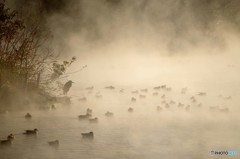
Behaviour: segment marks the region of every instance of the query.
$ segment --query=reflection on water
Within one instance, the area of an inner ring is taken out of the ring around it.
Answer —
[[[12,112],[0,115],[1,126],[0,129],[1,140],[11,133],[16,134],[16,138],[11,146],[0,145],[0,159],[26,159],[30,158],[39,159],[47,158],[66,159],[84,158],[109,159],[115,158],[120,159],[128,158],[135,159],[143,159],[147,158],[151,159],[166,158],[178,159],[187,158],[191,159],[214,158],[225,158],[231,156],[210,156],[208,151],[215,150],[239,150],[240,146],[239,141],[239,119],[235,112],[231,111],[227,113],[213,112],[206,107],[208,103],[205,96],[197,99],[202,100],[203,104],[202,108],[192,107],[189,112],[176,106],[170,106],[170,108],[163,107],[162,111],[157,111],[157,105],[162,102],[161,95],[152,97],[152,92],[145,93],[147,99],[141,99],[137,98],[137,102],[131,102],[132,93],[119,93],[119,91],[105,90],[107,92],[102,92],[103,97],[100,99],[95,97],[95,94],[88,94],[84,92],[88,99],[85,102],[74,100],[72,106],[62,106],[58,105],[56,110],[31,110],[32,119],[28,120],[24,118],[25,112]],[[93,109],[93,117],[98,117],[99,123],[91,123],[86,120],[79,120],[78,115],[85,113],[87,108]],[[37,136],[28,136],[21,134],[27,129],[33,129],[38,128],[39,132]],[[82,139],[81,133],[89,132],[94,131],[94,140],[89,140]],[[59,146],[55,147],[49,146],[48,141],[59,140]],[[106,117],[104,114],[108,111],[114,112],[114,117]],[[134,112],[128,112],[129,107],[133,108]],[[188,99],[184,97],[183,103]],[[170,93],[165,95],[170,98]]]

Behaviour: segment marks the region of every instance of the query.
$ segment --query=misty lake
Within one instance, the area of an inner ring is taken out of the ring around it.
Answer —
[[[78,94],[87,96],[87,101],[83,102],[74,98],[71,106],[57,105],[57,110],[29,110],[33,117],[28,120],[24,118],[26,111],[11,112],[0,115],[1,126],[0,130],[1,140],[11,133],[16,134],[12,145],[0,145],[0,159],[26,159],[30,158],[35,159],[51,158],[62,159],[89,158],[96,159],[110,159],[114,158],[119,159],[156,159],[160,158],[179,159],[227,158],[225,157],[234,158],[234,156],[211,156],[209,152],[213,150],[220,151],[239,151],[240,146],[239,141],[239,119],[238,114],[234,111],[226,112],[211,112],[208,108],[208,103],[206,98],[211,99],[211,95],[197,98],[206,103],[200,108],[192,106],[190,112],[176,106],[172,106],[168,109],[163,106],[161,111],[157,111],[156,106],[161,104],[161,96],[152,96],[150,92],[145,93],[147,99],[137,99],[137,102],[131,102],[130,97],[134,96],[130,92],[120,93],[119,90],[101,90],[102,98],[96,98],[94,93],[83,91]],[[99,117],[99,123],[92,123],[78,119],[78,115],[85,114],[87,108],[93,109],[93,117]],[[40,131],[37,136],[28,136],[21,133],[27,129],[33,129],[36,128]],[[94,140],[87,140],[82,138],[81,133],[94,131]],[[52,147],[48,145],[48,141],[56,140],[57,138],[60,142],[59,147]],[[107,117],[104,115],[106,111],[110,111],[114,113],[114,117]],[[127,112],[129,107],[134,108],[133,112]],[[168,98],[175,93],[165,93]],[[187,98],[183,98],[182,102],[187,102]],[[179,95],[183,97],[188,95]],[[228,103],[233,103],[233,100]]]

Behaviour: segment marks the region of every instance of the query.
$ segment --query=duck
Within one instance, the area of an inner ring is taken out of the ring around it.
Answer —
[[[6,139],[8,140],[1,140],[1,145],[11,145],[12,144],[12,140],[10,139]]]
[[[78,100],[83,102],[87,101],[87,98],[85,97],[81,97],[83,98],[79,98]]]
[[[56,108],[56,107],[53,103],[51,106],[52,111],[53,110],[57,109]]]
[[[157,96],[158,94],[158,92],[156,92],[152,93],[153,96]]]
[[[170,103],[171,104],[175,105],[177,103],[175,101],[171,100]]]
[[[183,105],[180,101],[178,104],[179,109],[180,107],[184,107],[184,103]]]
[[[139,90],[142,92],[148,92],[148,89],[146,88],[144,89]]]
[[[55,141],[50,141],[47,143],[51,146],[59,146],[59,140],[53,140]]]
[[[132,102],[136,102],[136,98],[132,97],[131,100]]]
[[[102,95],[100,94],[96,94],[95,97],[98,98],[102,98]]]
[[[166,97],[164,93],[161,97],[163,99]]]
[[[94,86],[89,87],[85,88],[87,90],[93,90],[94,88]]]
[[[94,137],[94,133],[92,132],[88,132],[90,133],[81,133],[82,137],[82,138],[86,138],[93,139]]]
[[[128,112],[133,112],[134,110],[134,109],[130,107],[129,109],[128,107]]]
[[[162,85],[163,86],[159,86],[161,87],[159,88],[166,89],[167,86],[166,85]]]
[[[32,115],[29,113],[28,112],[25,116],[26,119],[28,119],[32,118]]]
[[[170,106],[167,102],[165,105],[165,108],[170,108]]]
[[[219,111],[222,112],[229,112],[229,109],[227,108],[219,108]]]
[[[202,105],[202,103],[200,103],[196,106],[201,107]]]
[[[124,89],[122,89],[121,88],[120,93],[124,93]]]
[[[198,92],[198,94],[196,95],[202,96],[206,96],[208,94],[205,92]]]
[[[92,109],[88,108],[87,107],[86,114],[88,114],[92,115]]]
[[[8,135],[7,138],[8,140],[12,140],[16,138],[15,137],[12,133]]]
[[[107,111],[105,114],[105,116],[109,117],[113,117],[111,116],[115,115],[111,112]]]
[[[169,87],[165,89],[168,91],[171,91],[173,89]]]
[[[147,97],[144,95],[139,95],[139,98],[143,99]]]
[[[98,122],[98,118],[96,117],[94,118],[89,119],[89,122],[92,123],[97,123]]]
[[[81,119],[89,119],[92,115],[88,113],[84,114],[86,115],[79,115],[78,118]]]
[[[161,88],[161,86],[157,86],[152,89],[156,90],[160,90]]]
[[[189,111],[190,109],[190,105],[187,105],[185,108],[186,111]]]
[[[136,90],[134,91],[130,92],[133,94],[138,94],[138,90]]]
[[[109,86],[105,87],[105,89],[109,89],[112,90],[116,88],[113,86]]]
[[[159,106],[157,106],[157,110],[160,111],[163,109]]]
[[[38,129],[34,128],[36,129],[30,130],[24,130],[26,131],[22,134],[31,135],[36,135],[38,133]]]

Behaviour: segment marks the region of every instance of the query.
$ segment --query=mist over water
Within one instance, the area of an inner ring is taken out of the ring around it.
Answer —
[[[69,80],[75,81],[67,95],[71,97],[72,105],[56,104],[57,110],[28,110],[34,117],[30,120],[25,119],[26,110],[4,114],[0,114],[1,127],[0,132],[0,140],[12,132],[18,135],[11,146],[0,146],[0,158],[88,158],[127,158],[136,159],[147,158],[151,159],[164,158],[176,159],[185,158],[194,159],[210,158],[234,158],[239,156],[212,156],[208,153],[212,150],[221,151],[231,150],[240,152],[239,137],[240,129],[239,124],[240,80],[239,27],[239,2],[232,0],[215,0],[211,1],[185,0],[174,1],[140,0],[109,0],[89,1],[85,0],[73,1],[49,1],[41,0],[29,2],[25,0],[9,1],[9,5],[18,9],[41,7],[41,17],[44,23],[43,27],[50,29],[53,35],[53,47],[62,60],[76,56],[77,60],[66,72],[68,76],[62,79],[63,83]],[[93,117],[99,117],[99,123],[91,123],[77,119],[79,115],[85,114],[87,108],[93,109]],[[36,136],[26,136],[19,134],[25,130],[38,128],[40,133]],[[81,133],[94,131],[94,140],[83,140]],[[56,139],[61,142],[57,149],[50,147],[47,142]],[[165,85],[172,90],[170,92],[165,89],[155,90],[154,87]],[[108,117],[104,115],[107,111],[114,112],[114,117]],[[112,90],[104,88],[111,85],[116,88]],[[199,96],[198,92],[206,92],[205,96]],[[93,90],[86,90],[86,87],[94,86]],[[186,94],[181,92],[183,88],[187,88]],[[79,71],[84,65],[88,65],[84,70]],[[133,108],[134,112],[128,112],[129,107]],[[192,102],[191,97],[196,98],[196,102]],[[78,100],[86,96],[86,101]],[[179,107],[178,103],[183,103],[184,107]],[[137,95],[131,92],[138,90]],[[136,98],[136,103],[130,100]],[[172,100],[176,104],[169,104]],[[159,112],[157,106],[162,107]],[[146,97],[141,99],[140,94]],[[166,103],[171,106],[166,108]],[[142,89],[148,89],[145,93]],[[190,109],[186,110],[189,104]]]

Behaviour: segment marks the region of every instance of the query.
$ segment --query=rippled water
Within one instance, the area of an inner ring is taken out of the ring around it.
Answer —
[[[71,106],[65,106],[57,105],[57,110],[34,110],[28,111],[34,116],[30,121],[23,118],[27,111],[13,112],[0,115],[0,138],[2,139],[11,133],[17,134],[13,144],[9,146],[4,145],[0,145],[0,159],[49,159],[53,158],[60,159],[74,159],[78,158],[97,159],[129,159],[157,159],[161,158],[180,159],[227,158],[234,158],[234,156],[210,156],[208,151],[215,150],[235,150],[239,151],[240,146],[239,142],[240,136],[239,116],[234,110],[227,113],[223,113],[209,112],[205,105],[201,108],[195,108],[188,112],[184,110],[179,110],[175,107],[160,112],[156,111],[156,106],[159,101],[159,97],[148,97],[134,104],[129,101],[130,95],[122,95],[116,92],[106,98],[103,92],[103,99],[95,99],[94,95],[88,94],[88,102],[80,102],[75,100]],[[99,117],[99,123],[90,123],[87,121],[81,121],[76,117],[80,114],[84,114],[88,107],[93,109],[93,116]],[[27,136],[22,134],[23,130],[38,128],[40,133],[36,136]],[[83,140],[80,133],[94,131],[94,140]],[[60,144],[58,148],[50,147],[47,142],[56,139],[60,140]],[[114,112],[114,117],[110,118],[105,117],[104,114],[107,110]],[[133,113],[126,112],[130,105],[135,109]],[[116,98],[111,97],[118,95]]]

